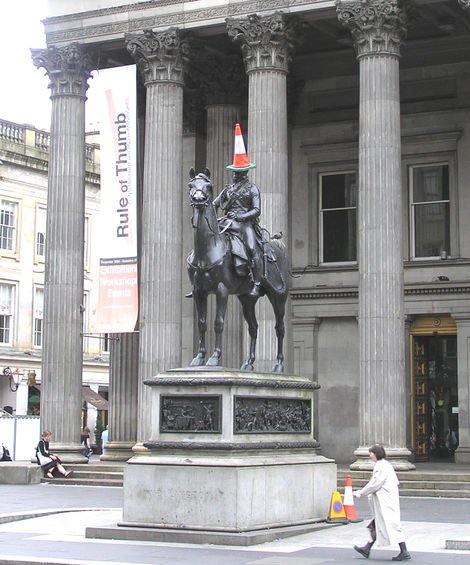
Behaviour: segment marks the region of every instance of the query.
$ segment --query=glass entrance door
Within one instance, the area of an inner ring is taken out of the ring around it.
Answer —
[[[418,336],[414,335],[413,341],[413,416],[415,457],[417,461],[446,461],[453,460],[455,450],[458,445],[458,399],[457,376],[457,341],[455,335],[446,335]]]

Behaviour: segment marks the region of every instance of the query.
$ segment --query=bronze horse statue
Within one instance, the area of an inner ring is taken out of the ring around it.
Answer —
[[[193,287],[192,294],[197,310],[199,337],[198,353],[191,362],[191,366],[219,366],[222,354],[222,338],[228,295],[236,295],[241,302],[244,318],[248,326],[250,341],[248,358],[242,365],[241,370],[254,370],[255,353],[258,329],[258,324],[255,313],[255,307],[258,297],[249,296],[253,285],[247,264],[244,270],[233,257],[227,226],[221,229],[213,203],[213,190],[209,169],[197,174],[191,168],[188,188],[191,205],[193,209],[192,225],[194,230],[194,248],[188,259],[188,272]],[[284,314],[288,291],[287,283],[289,271],[285,247],[278,239],[266,240],[259,241],[259,250],[263,258],[264,272],[261,283],[260,296],[266,295],[271,303],[275,314],[275,328],[277,339],[277,356],[272,370],[275,374],[284,372],[283,342],[285,333]],[[206,353],[205,337],[207,322],[207,298],[210,293],[216,294],[216,314],[214,323],[215,337],[215,350],[205,363]]]

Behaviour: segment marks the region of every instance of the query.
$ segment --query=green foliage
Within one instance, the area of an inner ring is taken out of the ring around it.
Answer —
[[[99,448],[101,452],[101,434],[105,427],[105,424],[103,420],[103,415],[102,411],[98,411],[97,416],[96,422],[96,426],[94,430],[96,444]]]

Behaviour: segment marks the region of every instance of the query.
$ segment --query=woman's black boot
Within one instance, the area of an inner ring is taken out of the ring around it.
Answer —
[[[375,541],[376,540],[369,542],[364,546],[362,547],[354,546],[354,549],[364,557],[369,559],[370,551],[371,549]]]
[[[401,542],[399,545],[400,549],[400,553],[396,556],[391,559],[394,561],[406,561],[411,559],[411,556],[407,549],[406,544],[405,542]]]

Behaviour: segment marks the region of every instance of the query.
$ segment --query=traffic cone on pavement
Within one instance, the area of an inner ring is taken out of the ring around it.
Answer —
[[[241,131],[240,123],[235,123],[235,139],[233,161],[232,165],[228,165],[226,168],[232,171],[236,172],[247,171],[256,167],[256,164],[250,163]]]
[[[332,495],[331,499],[329,517],[328,515],[327,522],[330,523],[347,523],[346,513],[342,502],[341,495],[337,490]]]
[[[352,480],[350,475],[348,474],[346,478],[344,496],[344,502],[343,504],[345,512],[346,517],[349,522],[360,522],[361,520],[357,518],[356,510],[354,502],[352,487]]]

